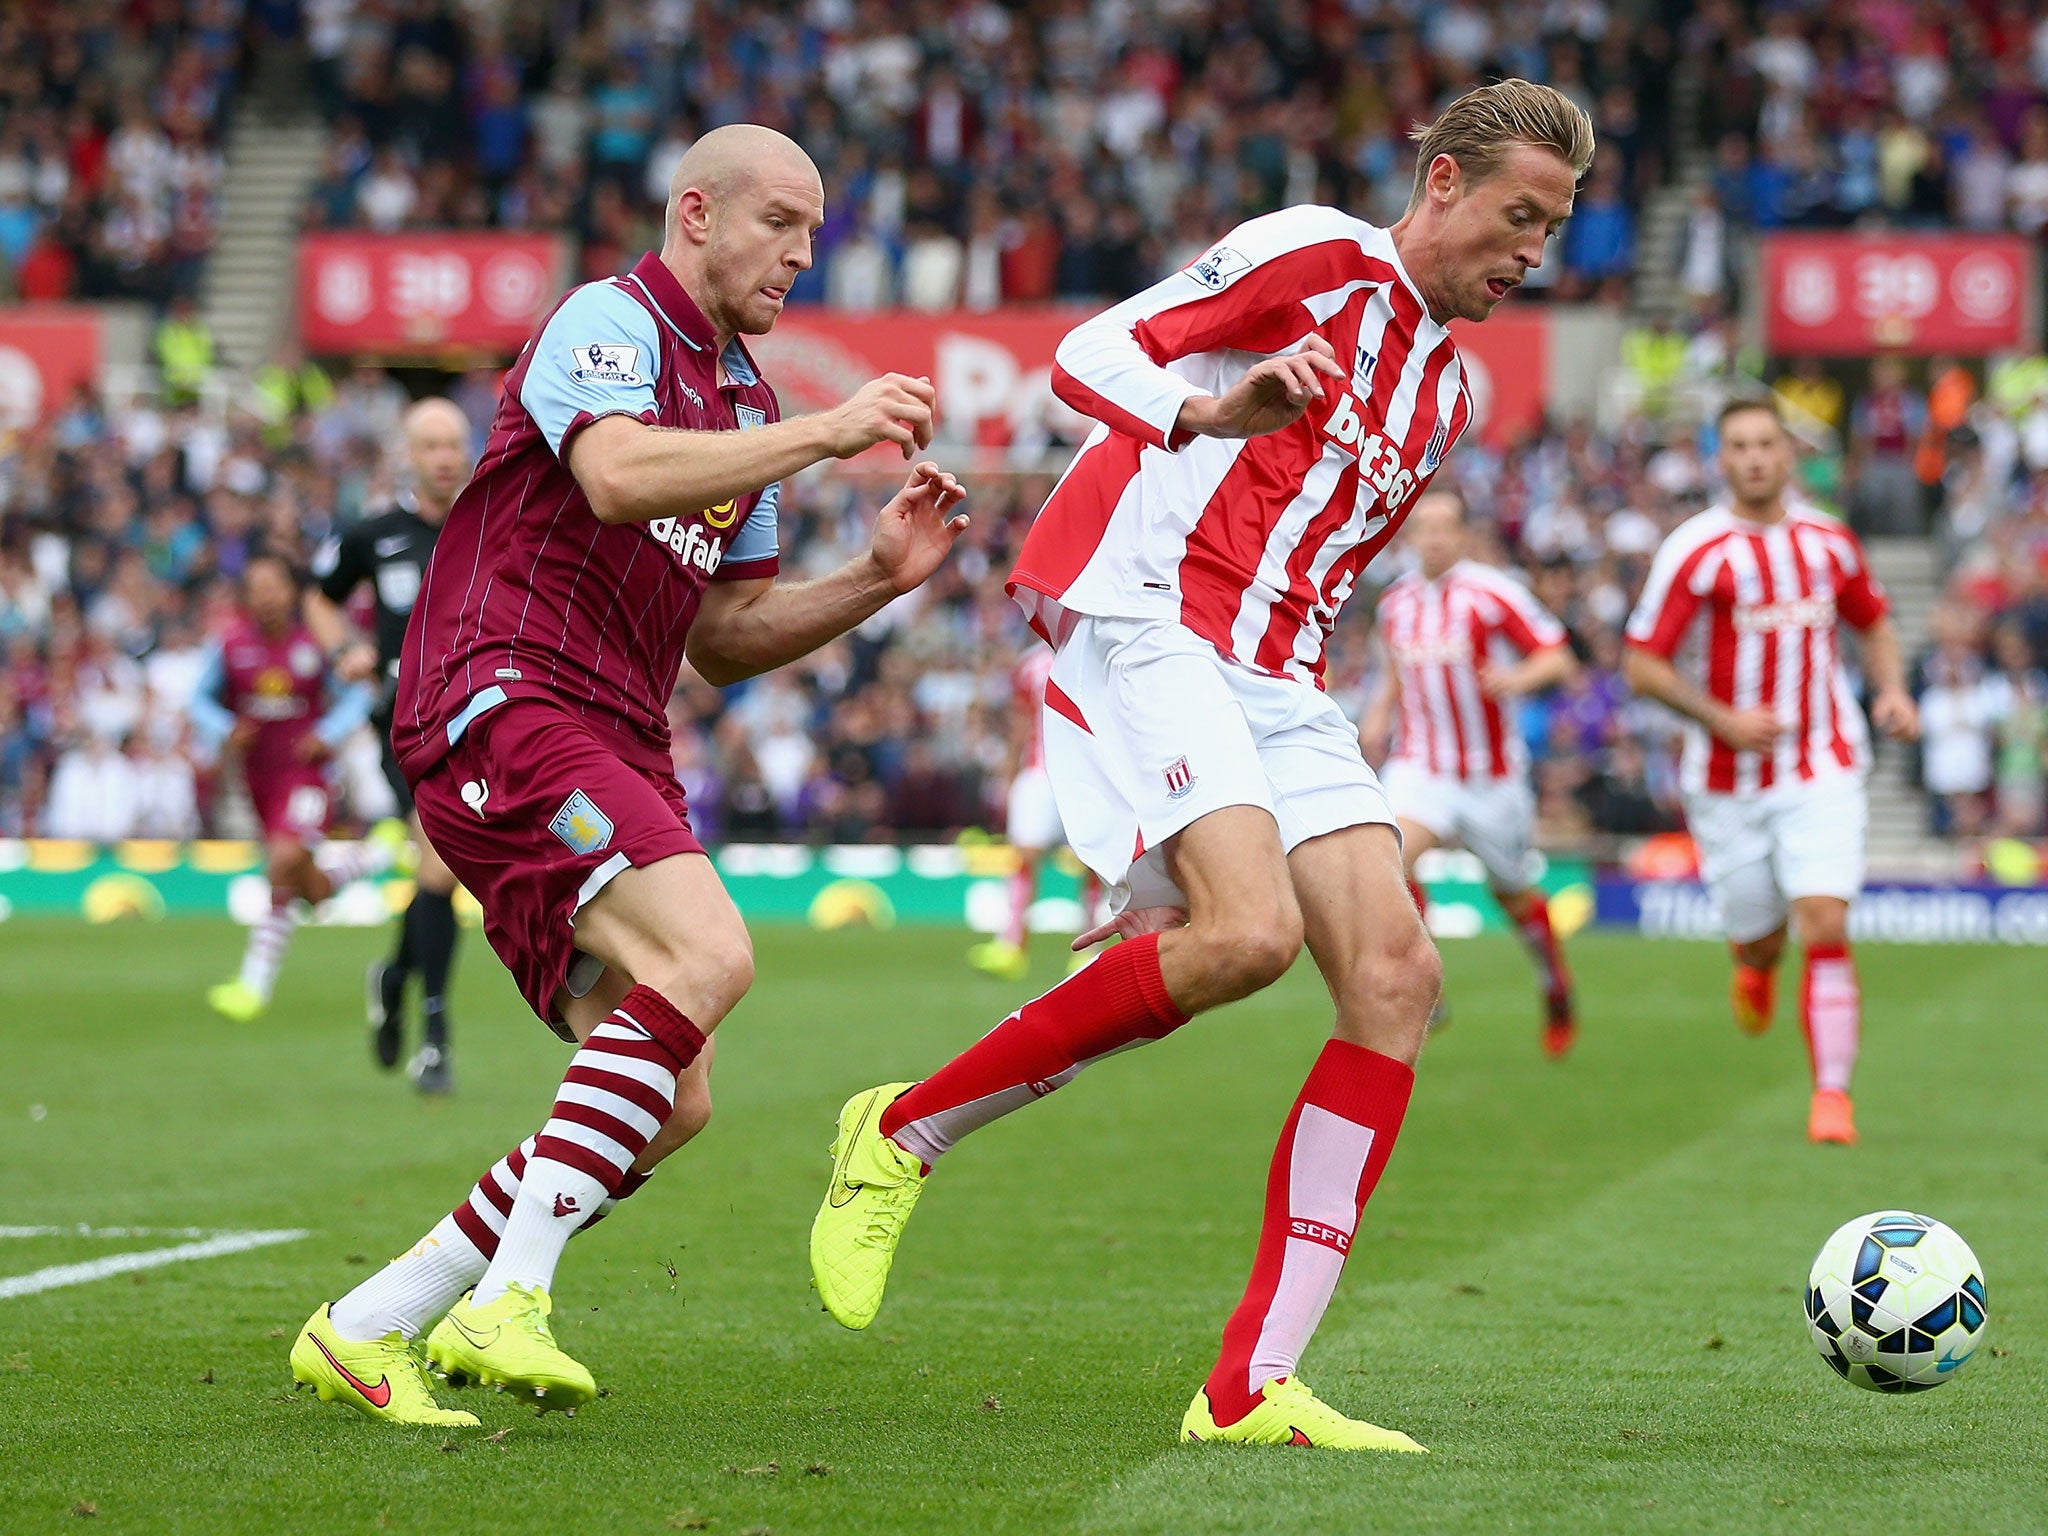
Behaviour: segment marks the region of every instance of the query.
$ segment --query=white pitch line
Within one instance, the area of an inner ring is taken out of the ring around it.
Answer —
[[[124,1273],[181,1262],[219,1256],[297,1240],[310,1235],[306,1229],[280,1229],[222,1233],[205,1240],[172,1247],[114,1255],[82,1263],[53,1266],[17,1276],[0,1278],[0,1300],[90,1282]]]
[[[86,1238],[122,1238],[153,1237],[201,1238],[220,1234],[230,1229],[191,1227],[101,1226],[79,1223],[67,1225],[0,1226],[0,1239],[27,1239],[58,1236]]]

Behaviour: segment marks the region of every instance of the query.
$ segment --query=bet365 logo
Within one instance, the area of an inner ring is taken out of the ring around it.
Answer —
[[[1398,449],[1378,433],[1367,433],[1360,403],[1350,391],[1340,393],[1322,428],[1325,437],[1358,458],[1362,477],[1378,491],[1381,506],[1388,512],[1398,508],[1413,494],[1416,486],[1416,474],[1404,465]]]

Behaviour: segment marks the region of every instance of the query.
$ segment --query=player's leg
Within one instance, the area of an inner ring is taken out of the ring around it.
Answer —
[[[1504,782],[1468,787],[1459,829],[1460,839],[1486,869],[1492,893],[1517,930],[1537,970],[1544,1017],[1543,1049],[1555,1060],[1567,1054],[1577,1035],[1572,978],[1554,931],[1546,895],[1528,878],[1534,817],[1533,797],[1523,784]]]
[[[1289,856],[1307,942],[1335,1002],[1336,1024],[1283,1128],[1271,1164],[1260,1240],[1247,1292],[1226,1326],[1217,1363],[1183,1424],[1184,1437],[1398,1450],[1421,1450],[1408,1437],[1343,1418],[1295,1381],[1298,1362],[1335,1289],[1363,1212],[1398,1137],[1442,972],[1437,953],[1405,888],[1402,855],[1391,826],[1362,824],[1304,841]]]
[[[1775,1007],[1776,970],[1783,952],[1789,908],[1775,868],[1773,840],[1759,798],[1717,794],[1689,796],[1685,805],[1688,829],[1699,852],[1702,878],[1715,903],[1735,964],[1730,986],[1730,1006],[1739,1029],[1757,1036],[1770,1029]]]
[[[268,1007],[301,916],[299,903],[314,886],[317,873],[310,850],[296,830],[280,829],[266,839],[266,871],[270,895],[269,908],[251,924],[237,978],[209,989],[209,1004],[225,1017],[242,1023],[255,1019]]]
[[[1020,980],[1029,972],[1028,931],[1028,913],[1036,895],[1042,850],[1017,844],[1013,849],[1017,861],[1007,883],[1009,905],[1004,927],[998,935],[971,947],[968,953],[968,963],[977,970],[1003,980]]]
[[[410,1077],[421,1092],[440,1093],[453,1090],[451,1042],[447,992],[459,931],[454,908],[457,879],[420,828],[415,814],[412,829],[419,855],[414,896],[407,909],[412,959],[420,977],[423,1020],[423,1042],[409,1066]]]
[[[1772,805],[1776,871],[1791,901],[1793,923],[1805,953],[1800,1012],[1813,1070],[1814,1088],[1809,1117],[1809,1138],[1816,1142],[1852,1144],[1857,1140],[1849,1088],[1860,1044],[1860,989],[1847,931],[1851,901],[1862,887],[1868,804],[1860,782],[1839,779],[1804,785],[1776,796]]]
[[[411,791],[391,745],[389,719],[380,717],[372,720],[379,738],[383,771],[401,816],[405,818],[414,845],[422,851],[422,864],[417,873],[414,899],[395,919],[394,949],[388,958],[371,961],[365,976],[366,1017],[369,1026],[373,1059],[386,1071],[396,1067],[401,1057],[404,1034],[403,1008],[406,985],[417,963],[415,933],[419,894],[428,881],[426,850],[430,847],[420,826]]]

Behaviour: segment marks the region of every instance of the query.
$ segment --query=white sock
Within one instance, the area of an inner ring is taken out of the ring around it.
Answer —
[[[382,841],[366,840],[359,842],[330,842],[322,844],[315,854],[315,863],[329,879],[337,891],[356,880],[379,874],[391,867],[396,851]]]
[[[266,1002],[270,999],[299,918],[296,902],[290,894],[274,891],[271,911],[252,926],[240,971],[240,980]]]
[[[330,1318],[341,1337],[363,1343],[396,1332],[408,1339],[417,1337],[429,1323],[442,1315],[484,1274],[489,1261],[462,1232],[452,1215],[443,1218],[421,1242],[332,1304]]]
[[[562,1252],[572,1234],[609,1198],[610,1191],[595,1177],[548,1158],[530,1158],[495,1256],[476,1285],[472,1304],[480,1307],[494,1302],[514,1283],[531,1288],[550,1289]]]

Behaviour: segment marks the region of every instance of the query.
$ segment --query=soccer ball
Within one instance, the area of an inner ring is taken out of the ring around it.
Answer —
[[[1982,1343],[1987,1325],[1986,1291],[1977,1259],[1962,1237],[1940,1221],[1902,1211],[1880,1211],[1847,1222],[1826,1242],[1813,1264],[1804,1307],[1812,1337],[1825,1363],[1854,1385],[1888,1393],[1918,1392],[1938,1386],[1956,1376]]]

